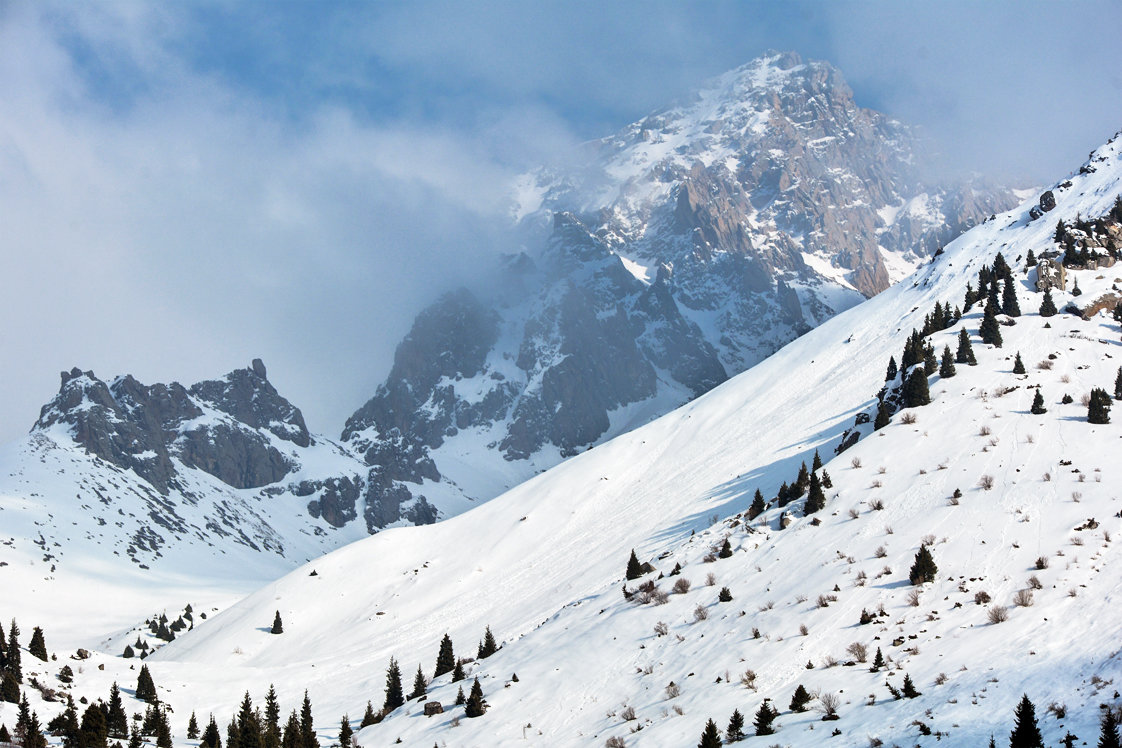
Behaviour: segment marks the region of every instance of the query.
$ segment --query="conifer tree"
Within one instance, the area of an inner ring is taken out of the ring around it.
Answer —
[[[149,671],[146,665],[142,665],[138,678],[135,694],[136,698],[151,703],[157,701],[157,695],[153,680]]]
[[[926,545],[922,545],[917,553],[913,564],[909,573],[909,579],[912,585],[916,585],[934,581],[938,571],[937,566],[931,554],[928,550]]]
[[[993,345],[996,347],[1002,347],[1003,342],[1000,330],[1000,325],[996,318],[996,308],[994,304],[987,303],[979,332],[982,342]]]
[[[479,644],[477,655],[478,659],[484,659],[494,654],[498,648],[489,626],[487,626],[485,631],[484,640]]]
[[[226,748],[239,748],[239,732],[236,720],[232,718],[226,729]]]
[[[128,748],[143,748],[143,737],[137,723],[134,723],[129,737]]]
[[[11,736],[5,724],[0,724],[0,743],[8,743],[12,742]]]
[[[792,499],[801,497],[806,491],[809,485],[809,473],[804,461],[801,465],[796,481],[791,486],[792,490],[789,495]]]
[[[756,713],[754,722],[755,734],[759,736],[774,734],[775,730],[773,726],[774,719],[778,716],[778,713],[766,698]]]
[[[886,426],[890,423],[892,413],[891,408],[886,401],[882,400],[878,403],[877,412],[874,421],[874,429],[878,430]]]
[[[280,707],[278,698],[274,687],[271,683],[266,695],[264,721],[261,740],[262,748],[280,748],[282,737],[281,728],[279,723]]]
[[[303,744],[302,734],[298,716],[295,710],[292,710],[282,732],[282,748],[302,748]]]
[[[425,696],[427,692],[427,686],[421,666],[419,664],[413,685],[413,689],[408,698],[410,699],[421,698]]]
[[[744,716],[735,708],[729,720],[729,724],[726,730],[726,742],[730,743],[742,740],[745,736],[743,731],[744,723]]]
[[[935,373],[939,367],[933,350],[930,346],[925,349],[923,364],[924,374],[929,376]]]
[[[454,703],[458,706],[466,704],[466,698],[464,694],[461,685],[458,689],[457,695]]]
[[[719,730],[713,720],[709,719],[702,734],[698,748],[720,748],[722,742]]]
[[[25,731],[22,744],[23,748],[47,748],[48,743],[45,737],[42,733],[40,722],[36,713],[32,712]]]
[[[364,714],[360,724],[360,729],[377,723],[377,717],[373,709],[371,701],[368,700]]]
[[[752,520],[761,515],[766,509],[766,504],[759,488],[757,488],[751,505],[748,511],[748,518]]]
[[[903,685],[901,692],[905,698],[915,698],[921,695],[916,689],[912,680],[909,674],[905,673]]]
[[[1122,400],[1122,367],[1120,367],[1115,381],[1114,398],[1116,400]]]
[[[108,735],[108,727],[104,713],[98,704],[90,704],[83,713],[79,730],[79,744],[84,748],[105,748]]]
[[[458,659],[452,673],[452,682],[456,682],[464,680],[466,676],[464,671],[462,662]]]
[[[1010,737],[1009,748],[1044,748],[1042,737],[1035,716],[1035,708],[1033,704],[1025,693],[1015,712],[1015,725]]]
[[[816,472],[822,468],[823,464],[819,454],[818,450],[816,449],[813,457],[811,470]],[[1122,368],[1120,368],[1120,372],[1122,372]]]
[[[825,495],[822,489],[821,483],[816,473],[811,473],[809,490],[804,509],[804,513],[808,515],[821,510],[825,507],[826,499]]]
[[[794,712],[805,712],[807,709],[807,705],[812,699],[812,697],[802,684],[798,684],[790,702],[789,709]]]
[[[283,625],[281,617],[278,609],[275,614],[274,620],[271,628],[270,633],[275,634],[283,634]]]
[[[1088,422],[1094,424],[1106,424],[1110,422],[1109,411],[1111,407],[1111,400],[1106,391],[1100,388],[1093,388],[1090,394],[1090,398],[1088,408]]]
[[[832,480],[829,475],[827,471],[823,470],[822,475],[821,484],[824,489],[832,489],[833,487]]]
[[[172,748],[172,739],[170,731],[170,727],[166,713],[159,709],[159,718],[157,723],[156,742],[157,748]]]
[[[1045,289],[1042,301],[1039,310],[1039,315],[1042,317],[1050,317],[1056,315],[1058,311],[1051,294],[1051,289]]]
[[[122,657],[126,659],[133,658],[135,657],[135,653],[131,646],[132,645],[126,645],[122,654]]]
[[[885,661],[880,647],[878,646],[870,671],[873,672],[877,672],[885,666]]]
[[[308,693],[305,691],[300,714],[300,728],[301,748],[319,748],[319,742],[315,734],[312,707]],[[400,679],[398,685],[398,694],[400,698]]]
[[[790,490],[787,483],[783,482],[777,494],[777,502],[778,506],[783,507],[787,505],[790,501]]]
[[[1013,281],[1011,276],[1007,276],[1004,281],[1002,300],[1002,313],[1012,317],[1017,317],[1021,315],[1021,311],[1017,299]]]
[[[192,711],[189,720],[187,730],[187,738],[191,740],[198,739],[199,735],[199,729],[197,719],[194,711]]]
[[[238,736],[239,748],[261,748],[261,728],[248,691],[245,692],[238,716]]]
[[[976,365],[977,361],[975,357],[969,335],[966,329],[962,327],[959,334],[958,344],[955,362],[971,365]]]
[[[885,381],[888,382],[893,381],[896,377],[898,373],[898,368],[894,357],[890,357],[886,372]]]
[[[642,574],[641,565],[633,548],[626,567],[626,580],[633,580],[639,578]]]
[[[1019,350],[1015,356],[1015,360],[1013,368],[1013,374],[1025,374],[1026,372]]]
[[[344,715],[341,720],[341,723],[339,735],[339,744],[340,748],[352,748],[352,741],[353,731],[349,723],[349,719],[347,715]]]
[[[115,738],[128,738],[128,718],[124,708],[123,702],[118,684],[114,681],[111,686],[106,716],[108,735]],[[197,736],[188,736],[193,739]]]
[[[455,667],[456,661],[453,650],[453,644],[449,634],[446,633],[441,642],[436,663],[434,674],[435,679],[446,673],[452,672]]]
[[[729,539],[726,537],[723,542],[721,549],[719,550],[718,557],[723,559],[731,557],[733,553]]]
[[[954,377],[956,373],[953,356],[948,344],[946,345],[942,354],[939,372],[940,377],[943,379]]]
[[[32,637],[29,644],[28,650],[31,655],[45,662],[49,659],[45,644],[43,632],[41,628],[37,626],[34,627]]]
[[[8,642],[6,652],[5,671],[11,675],[17,684],[22,682],[21,654],[19,640],[20,630],[14,618],[10,625]]]
[[[403,704],[404,700],[401,679],[400,669],[395,658],[391,658],[387,671],[386,679],[385,698],[383,708],[383,714],[388,714]]]
[[[62,713],[48,723],[47,728],[50,733],[61,735],[64,748],[80,748],[80,726],[78,721],[76,707],[72,695],[68,694],[66,707]]]
[[[903,390],[904,407],[911,408],[930,404],[930,394],[927,376],[922,368],[916,366],[907,377]]]
[[[465,716],[470,718],[479,717],[485,713],[487,706],[483,696],[482,688],[477,677],[475,679],[465,705]]]
[[[731,592],[727,586],[721,589],[718,596],[718,602],[728,602],[732,600],[732,596]]]
[[[9,672],[5,670],[0,676],[0,701],[11,703],[19,703],[20,699],[20,691],[19,684],[15,677]]]
[[[962,310],[963,314],[967,313],[979,297],[969,282],[968,281],[966,288]]]
[[[1100,723],[1100,737],[1096,748],[1122,748],[1119,737],[1118,730],[1118,723],[1113,710],[1109,708],[1104,710]]]
[[[221,748],[221,741],[219,728],[213,715],[211,713],[209,721],[201,736],[200,748]]]
[[[1071,292],[1073,296],[1077,296],[1082,295],[1082,291],[1078,285],[1078,281],[1077,277],[1074,281],[1073,288]]]
[[[1032,249],[1030,248],[1027,253],[1026,258],[1026,267],[1032,267],[1037,265],[1037,260],[1034,253]]]
[[[1032,405],[1030,409],[1030,412],[1035,415],[1040,415],[1046,413],[1047,411],[1041,391],[1038,388],[1035,393]]]

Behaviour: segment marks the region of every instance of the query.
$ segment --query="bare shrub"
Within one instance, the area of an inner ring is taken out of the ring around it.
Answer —
[[[820,594],[817,599],[816,604],[817,608],[827,608],[831,602],[836,602],[838,598],[833,594]]]
[[[1013,597],[1013,603],[1019,607],[1029,607],[1033,605],[1033,590],[1025,588],[1017,591]]]
[[[867,574],[864,570],[860,570],[857,574],[855,578],[855,586],[865,586],[867,579]]]
[[[882,481],[878,479],[875,479],[871,484],[871,488],[881,488],[883,485]]]
[[[862,463],[860,457],[853,457],[851,460],[851,465],[854,469],[858,469],[862,467]]]
[[[1035,568],[1038,570],[1043,570],[1048,568],[1049,564],[1049,559],[1045,556],[1039,556],[1035,562]]]
[[[987,491],[992,490],[996,481],[993,476],[987,474],[981,476],[978,482],[979,487]]]
[[[883,558],[887,556],[887,552],[886,548],[882,545],[877,547],[874,552],[874,556],[877,558]]]
[[[680,686],[672,681],[666,686],[665,691],[667,699],[672,699],[678,697],[680,694]]]
[[[1051,370],[1054,364],[1052,360],[1044,359],[1036,364],[1036,368],[1039,370]]]
[[[740,679],[741,684],[746,688],[753,690],[756,690],[756,682],[757,674],[751,669],[747,669],[742,675]]]
[[[607,739],[605,743],[605,748],[626,748],[626,743],[623,737],[613,736]]]
[[[705,620],[709,617],[708,611],[704,606],[699,604],[694,611],[694,622]]]
[[[663,590],[656,588],[651,597],[651,602],[655,605],[661,605],[666,604],[669,600],[669,593]]]
[[[806,637],[809,633],[809,628],[804,624],[800,624],[799,629],[801,635]]]
[[[620,713],[620,717],[625,721],[632,721],[638,718],[637,717],[634,707],[630,705],[626,705]]]
[[[917,588],[912,588],[908,593],[906,599],[910,607],[919,607],[920,601],[920,590]]]
[[[1085,407],[1089,407],[1090,403],[1090,393],[1084,393],[1081,397],[1081,404]]]
[[[760,612],[765,612],[774,608],[774,601],[768,600],[758,608]]]
[[[915,412],[909,411],[902,414],[900,420],[902,424],[909,425],[916,423],[917,419]]]
[[[1028,434],[1025,438],[1026,443],[1030,444],[1034,444],[1035,442],[1035,438],[1033,434]]]
[[[936,542],[936,536],[933,534],[927,534],[921,538],[920,545],[923,546],[933,546]]]
[[[885,506],[884,502],[881,498],[878,498],[871,500],[870,505],[871,509],[878,511],[884,510]],[[875,481],[878,483],[880,481]]]
[[[714,563],[717,559],[717,555],[711,552],[702,558],[703,563]]]
[[[1068,596],[1073,598],[1078,596],[1078,592],[1077,588],[1073,587],[1071,587],[1068,591]]]
[[[1061,702],[1052,701],[1046,708],[1046,711],[1054,715],[1058,719],[1063,720],[1066,716],[1066,705]]]
[[[982,590],[975,593],[974,600],[977,605],[983,605],[991,601],[991,597],[986,591]]]
[[[717,580],[715,573],[709,572],[706,577],[706,586],[714,586]]]
[[[675,582],[672,588],[672,591],[677,594],[683,594],[689,591],[691,584],[689,580],[683,577],[679,577]]]
[[[1072,498],[1073,502],[1078,503],[1082,500],[1082,493],[1078,491],[1072,491]]]
[[[992,432],[991,428],[987,425],[982,425],[979,430],[979,436],[989,436]]]
[[[804,594],[798,594],[795,599],[797,604],[799,604],[803,603],[807,601],[807,596]]]
[[[1008,611],[1004,606],[994,605],[987,609],[987,620],[992,624],[997,624],[1008,620]]]
[[[1029,587],[1034,590],[1039,590],[1043,588],[1042,583],[1036,575],[1031,575],[1028,581]]]
[[[831,692],[825,692],[818,695],[818,708],[822,711],[824,715],[823,719],[827,721],[838,719],[838,710],[841,704],[841,698],[837,693]]]
[[[847,647],[846,651],[857,663],[867,663],[868,651],[866,644],[858,642],[854,642]]]
[[[858,519],[860,515],[858,510],[855,508],[850,508],[848,511],[849,517],[852,519]]]
[[[884,466],[880,466],[877,471],[878,473],[883,475],[887,472],[887,468]]]
[[[948,681],[948,677],[944,672],[940,672],[934,680],[934,685],[939,686],[944,685]]]
[[[1083,537],[1076,535],[1071,538],[1071,544],[1077,546],[1081,546],[1084,544]]]
[[[668,634],[669,628],[667,623],[663,621],[660,621],[655,624],[654,629],[656,636],[664,636]]]

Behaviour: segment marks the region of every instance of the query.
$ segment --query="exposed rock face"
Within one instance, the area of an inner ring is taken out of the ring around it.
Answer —
[[[775,53],[723,76],[686,103],[653,114],[586,148],[592,157],[567,171],[542,171],[526,176],[518,194],[531,196],[515,213],[531,236],[526,253],[503,261],[492,293],[453,292],[422,313],[398,349],[392,372],[373,398],[349,419],[342,437],[369,464],[365,503],[378,522],[401,521],[419,500],[424,514],[467,497],[485,499],[536,470],[707,391],[838,312],[882,290],[961,231],[1016,202],[1010,191],[980,184],[939,185],[925,181],[917,165],[923,156],[909,128],[860,106],[838,71],[826,64]]]
[[[128,374],[107,385],[88,371],[63,372],[60,393],[44,407],[34,428],[45,430],[60,423],[69,427],[73,440],[101,459],[135,472],[166,495],[177,471],[172,457],[189,467],[200,468],[233,488],[256,488],[281,480],[295,467],[261,431],[305,448],[312,442],[299,410],[278,394],[263,376],[264,368],[258,359],[255,369],[236,370],[222,379],[198,383],[188,390],[177,383],[145,386]]]

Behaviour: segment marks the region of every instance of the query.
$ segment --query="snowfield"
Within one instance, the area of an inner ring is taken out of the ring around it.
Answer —
[[[257,704],[275,683],[284,715],[309,691],[323,746],[334,743],[344,713],[356,728],[368,699],[380,708],[389,658],[399,660],[407,694],[419,663],[430,677],[442,635],[449,633],[460,657],[472,657],[487,625],[503,645],[496,655],[466,665],[468,681],[452,684],[447,674],[429,684],[427,694],[355,734],[361,746],[600,746],[617,737],[628,746],[694,746],[710,717],[723,729],[736,708],[751,722],[766,698],[779,710],[777,733],[753,744],[792,746],[984,745],[992,733],[1001,745],[1022,694],[1032,697],[1047,745],[1071,732],[1090,745],[1098,736],[1099,704],[1117,705],[1122,672],[1118,608],[1122,411],[1108,425],[1090,425],[1081,397],[1097,386],[1112,393],[1122,357],[1119,325],[1104,312],[1087,321],[1066,313],[1043,319],[1024,257],[1050,249],[1057,220],[1104,215],[1122,192],[1122,144],[1114,141],[1092,154],[1093,171],[1073,175],[1046,216],[1030,221],[1031,201],[970,231],[903,282],[816,328],[745,373],[662,418],[562,463],[479,507],[436,525],[385,530],[309,562],[230,605],[229,598],[262,572],[232,565],[224,588],[213,565],[205,581],[192,582],[189,555],[170,566],[112,581],[122,597],[97,599],[98,581],[120,573],[93,550],[51,583],[52,604],[35,591],[47,563],[20,544],[0,546],[3,615],[16,614],[25,635],[40,624],[59,662],[39,663],[25,654],[23,668],[58,689],[56,673],[73,646],[93,648],[70,689],[75,697],[104,698],[115,679],[131,694],[139,662],[117,656],[143,618],[167,606],[169,618],[187,601],[213,614],[147,659],[161,696],[174,708],[172,728],[179,746],[192,710],[203,724],[211,712],[224,727],[247,689]],[[980,343],[981,304],[931,339],[937,354],[967,328],[979,365],[959,364],[954,378],[930,377],[932,404],[903,412],[835,458],[834,449],[860,413],[873,414],[888,362],[937,302],[961,306],[966,284],[1000,251],[1013,269],[1022,315],[1001,328],[1003,348]],[[744,515],[757,488],[770,500],[818,450],[832,481],[825,510],[803,518],[799,501],[785,508],[795,520],[783,530],[778,507],[749,522]],[[1057,307],[1089,303],[1122,282],[1122,266],[1071,271],[1084,295],[1054,294]],[[657,569],[645,577],[668,595],[643,605],[622,595],[625,564],[631,549]],[[927,544],[939,568],[936,581],[913,587],[907,574],[921,544]],[[478,676],[490,710],[469,720],[454,700]],[[14,492],[0,499],[2,536],[34,537],[34,526],[10,527],[5,518],[29,500]],[[800,714],[787,709],[798,684],[821,696]],[[27,688],[29,700],[44,722],[62,707]],[[907,673],[921,695],[895,700],[885,683],[901,689]],[[823,721],[820,706],[836,694],[839,720]],[[16,707],[0,703],[0,721],[12,728]],[[1037,386],[1049,412],[1028,413]],[[423,716],[427,699],[442,702],[444,714]],[[285,621],[283,635],[267,633],[277,610]],[[1001,606],[1008,620],[991,624],[989,612]],[[887,665],[869,672],[878,648]],[[1028,371],[1011,373],[1017,351]],[[726,537],[732,556],[715,558]],[[717,602],[724,586],[733,599]]]

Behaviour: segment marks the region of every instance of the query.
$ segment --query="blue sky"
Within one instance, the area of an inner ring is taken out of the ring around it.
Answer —
[[[1122,47],[1114,36],[1122,18],[1118,2],[1045,3],[455,2],[16,2],[0,3],[0,237],[6,269],[0,282],[4,392],[0,399],[0,439],[22,434],[57,387],[57,371],[77,365],[106,377],[130,371],[144,381],[202,379],[263,356],[276,386],[304,410],[312,429],[334,434],[387,373],[393,349],[419,307],[511,245],[503,226],[507,181],[521,170],[561,157],[575,144],[613,131],[772,47],[837,64],[860,103],[923,127],[944,155],[944,168],[1046,182],[1067,172],[1122,125]]]

